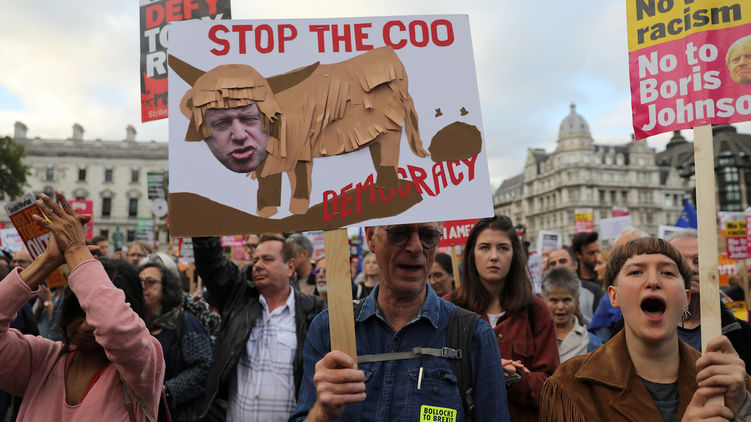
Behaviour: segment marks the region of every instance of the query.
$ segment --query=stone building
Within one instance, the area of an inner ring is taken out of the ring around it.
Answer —
[[[655,151],[642,141],[634,141],[621,145],[607,145],[595,144],[586,121],[576,111],[572,103],[570,114],[561,121],[556,149],[549,153],[542,149],[528,149],[524,171],[502,183],[493,196],[495,214],[511,216],[515,224],[526,224],[528,238],[534,250],[539,230],[553,230],[563,232],[565,244],[569,242],[574,233],[574,210],[582,208],[593,208],[594,229],[599,231],[599,219],[612,217],[613,206],[626,207],[634,225],[651,233],[656,233],[659,225],[674,225],[682,210],[682,198],[687,187],[674,167],[657,165]]]
[[[27,138],[27,128],[22,122],[15,122],[14,139],[25,147],[24,163],[30,167],[25,191],[34,195],[44,192],[52,197],[55,189],[59,189],[70,199],[85,199],[93,201],[94,217],[94,235],[107,235],[112,245],[116,233],[121,233],[123,242],[135,240],[138,218],[152,218],[152,203],[147,194],[147,173],[166,173],[168,169],[168,143],[135,142],[136,130],[131,126],[126,127],[126,138],[119,141],[85,140],[83,126],[74,123],[72,137],[65,139]],[[0,208],[0,221],[12,227],[4,208]],[[157,234],[161,245],[166,245],[168,234],[163,231]],[[11,200],[7,196],[0,201],[4,204]],[[160,219],[157,225],[164,225],[164,219]]]
[[[749,207],[749,194],[751,194],[751,134],[740,134],[734,126],[728,125],[717,125],[712,128],[713,134],[713,148],[716,182],[717,186],[716,207],[718,211],[743,211]],[[688,187],[688,192],[696,204],[695,177],[693,143],[686,140],[679,131],[675,131],[665,150],[657,154],[656,158],[658,165],[676,168]]]

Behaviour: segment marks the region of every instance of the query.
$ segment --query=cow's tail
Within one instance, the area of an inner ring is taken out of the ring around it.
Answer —
[[[418,118],[411,95],[407,92],[403,102],[405,114],[405,130],[410,148],[414,154],[420,157],[425,157],[430,154],[424,149],[420,135],[418,123]]]

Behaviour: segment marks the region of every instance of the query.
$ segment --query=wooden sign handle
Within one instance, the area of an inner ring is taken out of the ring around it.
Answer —
[[[357,353],[355,336],[351,282],[348,238],[346,229],[324,230],[324,242],[326,262],[326,277],[328,296],[328,304],[330,325],[331,349],[345,352],[357,362]]]
[[[461,281],[458,263],[455,246],[451,245],[450,247],[451,255],[452,266],[455,285],[454,289],[457,290],[461,287]]]
[[[701,333],[702,351],[706,350],[707,343],[713,338],[721,335],[718,264],[718,242],[716,200],[716,180],[714,168],[713,139],[711,125],[703,125],[694,128],[694,154],[698,223],[699,255],[699,265],[701,305]],[[723,405],[724,401],[722,396],[712,397],[708,403]]]

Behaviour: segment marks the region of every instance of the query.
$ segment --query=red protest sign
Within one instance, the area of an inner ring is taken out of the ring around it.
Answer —
[[[34,215],[44,216],[38,205],[30,194],[26,194],[20,198],[5,205],[5,210],[20,236],[23,241],[24,245],[34,260],[46,250],[50,233],[49,229],[42,226],[31,217]],[[44,280],[50,288],[62,286],[68,283],[58,267]]]
[[[479,219],[468,219],[464,220],[444,221],[442,229],[442,238],[438,246],[439,247],[462,245],[466,244],[467,239],[470,231]]]
[[[168,22],[195,19],[203,19],[207,17],[214,19],[230,19],[230,0],[192,0],[188,1],[170,0],[159,0],[149,1],[141,0],[140,15],[140,37],[141,55],[140,62],[141,102],[142,122],[166,118],[168,114],[167,41],[168,35],[167,26]]]

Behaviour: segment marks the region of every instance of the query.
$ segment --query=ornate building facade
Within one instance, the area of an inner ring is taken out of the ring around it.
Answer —
[[[53,197],[55,189],[61,190],[69,199],[93,200],[94,220],[94,235],[106,235],[112,244],[115,237],[121,237],[124,242],[135,240],[138,218],[152,218],[152,203],[147,194],[147,173],[166,173],[168,169],[167,143],[147,142],[135,142],[136,132],[132,126],[127,126],[125,139],[120,141],[84,140],[84,129],[78,124],[74,124],[72,138],[63,139],[27,138],[27,128],[22,122],[15,122],[14,139],[25,147],[24,164],[31,166],[25,191],[35,196],[43,192]],[[0,222],[12,227],[4,209],[0,207]],[[159,232],[158,239],[163,246],[167,241],[167,232]],[[6,204],[11,198],[0,197],[0,203]],[[160,219],[158,225],[164,225],[164,219]]]
[[[613,206],[626,207],[634,225],[651,233],[656,233],[659,225],[674,225],[682,210],[682,199],[687,185],[674,167],[657,165],[655,150],[642,141],[634,141],[621,145],[609,145],[595,144],[585,119],[577,113],[572,103],[570,114],[561,122],[555,151],[547,152],[543,149],[528,149],[524,172],[504,181],[493,195],[495,214],[511,216],[515,224],[526,224],[528,238],[534,250],[538,232],[542,230],[554,230],[564,233],[564,242],[569,243],[574,233],[574,210],[584,208],[593,208],[594,229],[598,230],[600,219],[613,217]]]

